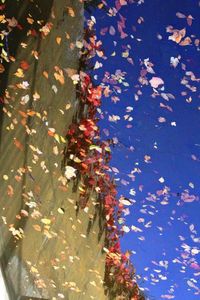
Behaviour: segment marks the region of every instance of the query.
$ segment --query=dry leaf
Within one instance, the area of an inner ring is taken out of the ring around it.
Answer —
[[[58,45],[60,45],[62,38],[60,37],[56,37],[56,41]]]
[[[28,70],[30,66],[27,62],[27,61],[24,60],[20,62],[20,67],[24,70]]]
[[[23,151],[24,147],[23,146],[20,142],[20,141],[15,138],[14,139],[14,143],[17,148],[22,151]]]
[[[5,69],[3,65],[3,64],[0,63],[0,73],[2,73],[6,70]]]
[[[181,30],[177,30],[176,28],[173,32],[173,35],[169,36],[169,37],[168,39],[173,41],[177,43],[180,43],[183,37],[184,38],[186,34],[186,29],[184,28]]]
[[[20,68],[18,68],[16,72],[16,73],[13,74],[19,78],[23,78],[24,76],[23,70]]]
[[[43,76],[47,79],[48,79],[48,75],[49,76],[47,71],[43,71]]]
[[[54,75],[55,79],[59,81],[61,85],[62,83],[62,86],[65,82],[65,80],[63,72],[59,67],[55,66],[56,73],[55,71]]]
[[[176,15],[178,18],[185,18],[187,17],[183,14],[179,12],[177,12]]]
[[[68,180],[72,179],[72,178],[76,177],[76,169],[70,166],[66,166],[65,169],[65,175]]]
[[[178,45],[183,46],[187,46],[191,44],[192,42],[190,38],[191,37],[187,37]]]
[[[33,227],[36,231],[41,232],[41,227],[39,225],[35,224],[34,226],[33,224]]]
[[[10,185],[8,185],[7,189],[7,193],[9,197],[12,197],[14,195],[14,191],[12,186]]]
[[[152,87],[154,88],[158,88],[159,85],[163,85],[164,83],[164,82],[161,78],[157,77],[151,77],[153,78],[149,81]]]
[[[51,224],[51,220],[46,218],[42,218],[44,219],[41,219],[41,222],[46,225],[50,225]]]
[[[75,17],[75,13],[72,7],[67,7],[68,13],[71,17]]]
[[[192,26],[192,23],[194,19],[190,14],[187,18],[187,22],[189,26]]]

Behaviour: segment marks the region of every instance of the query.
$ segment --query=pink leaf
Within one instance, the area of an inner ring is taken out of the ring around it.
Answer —
[[[164,83],[164,82],[161,78],[157,77],[151,77],[153,78],[149,81],[152,87],[154,88],[158,88],[159,85],[163,85]]]

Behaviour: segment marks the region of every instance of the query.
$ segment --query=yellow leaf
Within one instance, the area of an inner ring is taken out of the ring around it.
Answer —
[[[0,22],[5,23],[5,15],[0,15]]]
[[[60,136],[60,139],[62,143],[66,143],[66,139],[62,136]]]
[[[63,214],[64,214],[64,209],[62,208],[58,208],[57,212],[58,210],[58,213]]]
[[[32,273],[38,273],[38,270],[34,267],[32,266],[30,270]]]
[[[46,225],[47,225],[51,224],[51,220],[49,219],[43,218],[45,219],[41,219],[41,222]]]
[[[111,152],[111,148],[108,146],[106,146],[105,149],[107,152]]]
[[[58,45],[60,45],[62,38],[60,37],[56,37],[56,41]]]
[[[71,108],[71,104],[67,104],[65,108],[67,110]]]
[[[55,134],[54,137],[57,142],[60,143],[60,138],[58,134]]]
[[[24,76],[23,70],[20,68],[19,67],[14,75],[20,78],[23,78]]]
[[[79,163],[83,162],[77,157],[76,156],[73,160],[75,161],[73,162]]]
[[[76,41],[76,47],[80,49],[83,47],[83,43],[80,41]]]

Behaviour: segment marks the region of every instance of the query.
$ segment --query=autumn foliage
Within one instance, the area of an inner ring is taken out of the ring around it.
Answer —
[[[101,141],[98,123],[98,109],[101,105],[102,91],[102,87],[93,85],[91,75],[84,70],[96,54],[96,52],[101,53],[101,43],[97,41],[92,22],[89,22],[85,32],[84,46],[81,52],[80,73],[80,79],[77,85],[77,95],[80,101],[79,108],[76,116],[67,133],[68,144],[65,153],[65,164],[74,168],[77,172],[77,176],[82,179],[83,187],[80,191],[80,195],[79,206],[84,209],[88,204],[90,193],[95,191],[100,206],[103,207],[103,215],[105,219],[105,228],[106,234],[104,251],[106,252],[105,285],[110,296],[115,298],[118,296],[126,297],[122,299],[143,299],[141,295],[135,279],[135,270],[129,259],[129,253],[122,253],[120,245],[120,238],[123,234],[118,221],[121,217],[124,206],[117,198],[117,192],[115,184],[108,172],[111,155],[110,141]]]

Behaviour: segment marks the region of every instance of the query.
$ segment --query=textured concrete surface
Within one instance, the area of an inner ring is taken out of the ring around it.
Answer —
[[[66,70],[78,68],[78,50],[75,42],[81,38],[83,27],[83,6],[78,0],[54,0],[52,6],[50,15],[45,17],[52,25],[50,32],[47,36],[41,39],[33,36],[20,36],[20,42],[16,47],[16,61],[10,65],[6,82],[7,94],[1,129],[0,162],[0,202],[2,219],[0,224],[1,238],[0,245],[1,261],[10,291],[11,297],[15,300],[20,295],[53,299],[85,300],[92,299],[105,300],[103,284],[105,257],[102,253],[102,247],[105,235],[99,236],[99,218],[96,208],[96,199],[91,196],[89,209],[76,212],[76,203],[78,199],[78,189],[81,185],[80,181],[75,191],[72,183],[66,183],[61,166],[62,162],[62,154],[65,144],[48,135],[48,128],[55,128],[57,136],[64,136],[77,108],[77,103],[75,87]],[[24,59],[30,66],[22,79],[14,75]],[[25,1],[18,13],[23,19],[29,9],[30,1]],[[64,74],[64,85],[54,77],[56,65]],[[49,5],[50,1],[44,0],[40,6],[40,1],[36,1],[44,17],[45,7]],[[22,88],[23,82],[30,83],[27,89]],[[19,237],[19,233],[20,227],[23,231],[23,238]],[[27,116],[28,111],[34,112]],[[13,234],[8,228],[13,228]]]
[[[6,287],[3,277],[1,270],[0,271],[0,295],[2,300],[9,300],[8,294],[6,288]]]

